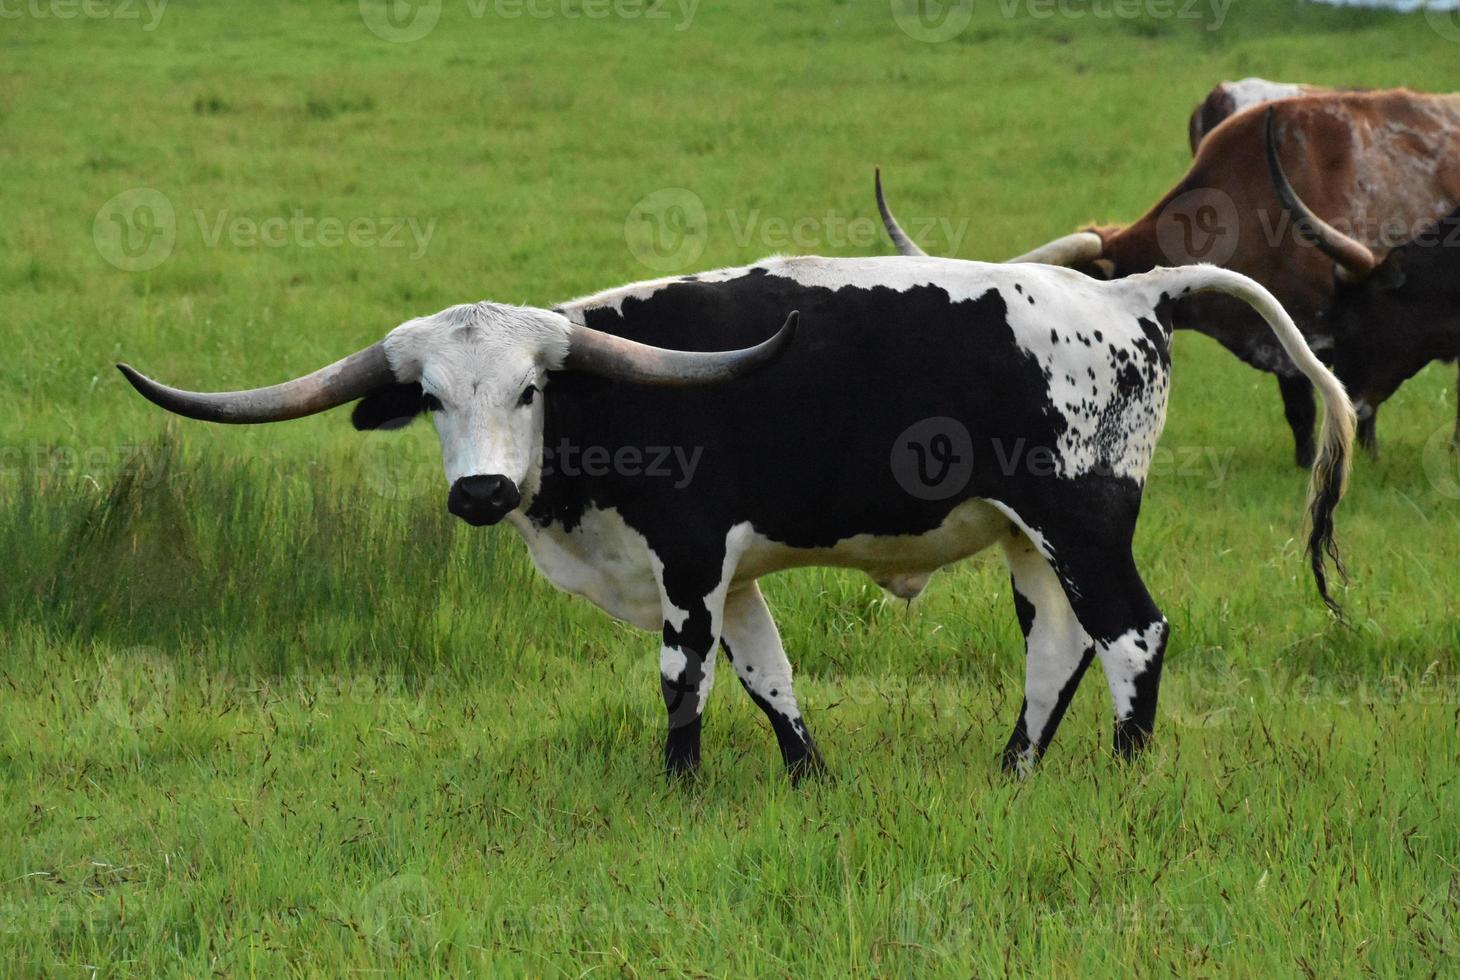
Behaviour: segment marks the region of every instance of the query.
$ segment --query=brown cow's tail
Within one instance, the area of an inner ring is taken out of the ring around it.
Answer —
[[[1312,471],[1308,503],[1310,525],[1308,552],[1318,590],[1328,607],[1341,617],[1341,609],[1329,592],[1327,571],[1330,560],[1341,580],[1347,578],[1334,536],[1334,512],[1347,487],[1356,422],[1355,411],[1341,382],[1317,359],[1293,320],[1266,287],[1243,275],[1213,266],[1202,265],[1158,270],[1136,278],[1152,289],[1153,304],[1164,294],[1174,298],[1197,292],[1221,292],[1245,302],[1263,317],[1294,364],[1317,387],[1325,406],[1318,457]]]

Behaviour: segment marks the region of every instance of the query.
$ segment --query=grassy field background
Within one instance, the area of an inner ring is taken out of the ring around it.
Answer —
[[[834,778],[797,791],[785,786],[768,726],[726,676],[707,711],[705,777],[689,789],[658,778],[661,725],[655,638],[618,624],[538,580],[509,529],[474,531],[448,517],[434,434],[356,435],[341,413],[256,430],[208,427],[165,416],[136,398],[110,366],[118,358],[179,384],[247,387],[304,372],[374,340],[403,319],[478,298],[541,304],[658,273],[635,230],[645,199],[702,204],[696,268],[787,252],[888,253],[870,227],[872,166],[882,165],[907,224],[936,220],[924,244],[970,258],[1004,258],[1090,220],[1134,219],[1184,170],[1186,114],[1215,81],[1252,74],[1317,83],[1451,89],[1459,47],[1443,21],[1252,0],[1123,19],[1086,4],[985,6],[949,40],[929,44],[897,2],[699,4],[697,8],[445,2],[433,30],[415,41],[390,40],[424,24],[367,3],[173,3],[164,7],[15,5],[0,23],[0,289],[4,295],[0,485],[0,957],[6,975],[425,973],[810,975],[1189,974],[1414,976],[1453,973],[1460,951],[1460,469],[1442,446],[1455,417],[1453,371],[1432,367],[1384,408],[1382,461],[1361,460],[1340,518],[1352,629],[1334,624],[1316,599],[1298,547],[1303,487],[1273,384],[1198,335],[1178,337],[1174,400],[1136,545],[1148,581],[1174,627],[1154,751],[1130,769],[1109,758],[1108,694],[1092,673],[1038,776],[1013,784],[995,764],[1019,703],[1023,653],[1001,562],[986,556],[944,574],[910,607],[851,573],[806,570],[765,583]],[[261,243],[247,229],[296,215],[345,227],[346,242],[301,229]]]

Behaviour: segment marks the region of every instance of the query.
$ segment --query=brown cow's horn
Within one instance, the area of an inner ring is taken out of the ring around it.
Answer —
[[[573,326],[563,368],[612,379],[655,386],[685,387],[730,381],[747,375],[774,361],[791,344],[800,314],[792,311],[776,334],[762,343],[746,349],[720,352],[695,352],[671,350],[647,345],[581,326]]]
[[[1364,244],[1342,233],[1314,213],[1302,200],[1288,179],[1280,158],[1276,132],[1275,111],[1270,108],[1266,115],[1266,151],[1271,177],[1280,201],[1296,222],[1296,227],[1306,240],[1315,245],[1338,265],[1340,277],[1352,282],[1361,281],[1371,275],[1379,263],[1377,256]]]
[[[130,383],[146,398],[169,411],[198,420],[236,424],[284,421],[318,413],[360,398],[375,389],[395,381],[382,343],[378,343],[303,377],[268,387],[234,392],[205,393],[180,390],[156,382],[125,364],[116,365]]]
[[[1104,243],[1099,234],[1086,231],[1065,236],[1021,256],[1008,260],[1008,263],[1033,263],[1063,266],[1075,266],[1094,262],[1102,257],[1104,252]]]
[[[874,171],[875,192],[878,206],[886,231],[901,255],[910,257],[923,256],[927,254],[906,234],[892,213],[885,199],[880,178],[880,167]]]

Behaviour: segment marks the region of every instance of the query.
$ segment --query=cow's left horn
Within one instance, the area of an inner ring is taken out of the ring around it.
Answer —
[[[1337,264],[1339,277],[1350,282],[1360,282],[1372,274],[1380,262],[1373,251],[1362,243],[1342,233],[1322,219],[1307,206],[1290,182],[1281,161],[1276,133],[1275,112],[1270,108],[1266,115],[1265,139],[1267,157],[1271,178],[1280,201],[1294,219],[1297,229],[1313,244]]]
[[[1091,263],[1101,258],[1104,253],[1104,243],[1099,234],[1086,231],[1065,236],[1021,256],[1006,261],[1010,263],[1035,263],[1069,267]]]
[[[146,398],[169,411],[198,420],[236,424],[284,421],[318,413],[360,398],[377,388],[395,381],[382,343],[378,343],[303,377],[268,387],[241,391],[206,393],[181,390],[158,383],[125,364],[116,365],[130,383]]]
[[[800,314],[792,311],[777,333],[762,343],[746,349],[718,352],[690,352],[654,347],[581,326],[573,326],[563,368],[617,380],[662,387],[685,387],[730,381],[747,375],[774,361],[791,344]]]

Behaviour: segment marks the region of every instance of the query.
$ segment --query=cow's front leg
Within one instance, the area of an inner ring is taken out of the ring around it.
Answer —
[[[676,574],[674,569],[663,569],[660,574],[661,599],[664,617],[660,658],[661,689],[667,714],[668,726],[664,752],[665,770],[671,776],[691,775],[699,767],[702,713],[714,680],[715,656],[724,614],[725,588],[722,578],[711,581]]]
[[[1457,405],[1457,413],[1456,426],[1452,440],[1452,449],[1457,452],[1460,452],[1460,376],[1457,376],[1457,381],[1455,390]]]
[[[1361,401],[1354,405],[1357,411],[1358,421],[1356,433],[1360,444],[1371,460],[1378,460],[1381,454],[1377,434],[1377,420],[1378,406],[1370,406],[1367,402]]]
[[[753,582],[731,592],[726,598],[722,643],[744,689],[767,717],[775,734],[786,768],[793,781],[824,772],[824,764],[803,720],[792,686],[792,671],[777,628],[757,584]]]
[[[668,718],[668,728],[664,750],[665,770],[671,776],[693,774],[700,764],[702,712],[714,679],[715,650],[713,640],[708,644],[708,653],[702,654],[687,641],[670,640],[671,629],[666,629],[660,656],[661,688]]]

